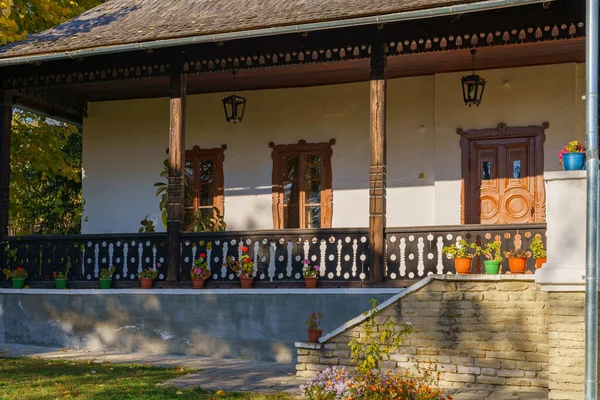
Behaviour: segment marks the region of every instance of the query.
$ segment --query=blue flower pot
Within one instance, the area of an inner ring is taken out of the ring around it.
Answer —
[[[563,156],[563,165],[565,170],[582,170],[585,165],[585,157],[584,153],[564,153]]]

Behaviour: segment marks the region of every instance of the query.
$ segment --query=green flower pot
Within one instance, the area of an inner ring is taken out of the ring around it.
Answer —
[[[66,289],[67,287],[67,279],[55,279],[55,285],[56,289]]]
[[[18,289],[23,289],[24,287],[25,282],[25,278],[12,278],[12,280],[13,288]]]
[[[112,284],[112,278],[99,278],[101,290],[102,289],[110,289]]]
[[[499,270],[500,268],[501,262],[497,261],[484,261],[485,271],[486,269],[486,274],[499,274]]]

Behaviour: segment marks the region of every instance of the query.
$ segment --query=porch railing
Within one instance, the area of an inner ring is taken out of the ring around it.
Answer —
[[[212,280],[222,283],[230,283],[238,279],[221,264],[227,256],[240,257],[242,245],[248,247],[248,253],[255,263],[255,281],[267,283],[301,282],[303,261],[307,260],[321,267],[320,279],[325,282],[363,282],[369,280],[369,260],[368,231],[365,227],[311,230],[276,230],[181,234],[180,278],[184,281],[190,279],[189,273],[194,261],[203,252],[208,257]],[[86,282],[96,280],[101,269],[114,265],[116,269],[115,278],[117,282],[131,282],[137,279],[136,274],[143,269],[156,268],[159,272],[158,280],[166,279],[167,237],[165,233],[140,233],[136,234],[116,234],[6,237],[0,247],[0,251],[3,255],[1,265],[11,267],[22,266],[28,271],[28,282],[51,280],[53,271],[63,271],[70,264],[69,280]],[[497,238],[501,241],[503,251],[517,247],[528,249],[534,236],[539,235],[545,240],[546,224],[525,224],[521,225],[479,225],[388,228],[386,232],[386,281],[416,280],[431,274],[454,273],[453,261],[442,255],[442,248],[463,238],[483,245]],[[472,273],[483,273],[483,260],[475,259]],[[534,272],[534,260],[528,260],[528,270]],[[506,260],[502,268],[505,273],[508,269]]]
[[[226,282],[238,279],[226,268],[222,267],[223,261],[227,256],[233,256],[238,259],[244,246],[248,247],[248,255],[254,260],[255,266],[254,279],[260,282],[286,282],[303,280],[302,269],[304,260],[309,260],[312,265],[320,265],[320,279],[328,281],[359,281],[368,280],[368,229],[343,229],[293,230],[276,230],[186,234],[182,235],[182,276],[187,280],[194,260],[203,252],[207,255],[214,280]]]
[[[491,241],[500,240],[502,253],[516,248],[529,249],[532,239],[538,234],[546,243],[546,223],[539,224],[481,225],[437,226],[414,228],[390,228],[386,230],[386,251],[387,263],[386,280],[419,279],[428,275],[455,273],[454,261],[443,255],[442,248],[456,242],[461,238],[466,239],[470,244],[474,242],[482,246]],[[472,267],[472,273],[485,273],[483,266],[484,257],[476,257]],[[527,263],[527,271],[533,273],[535,269],[535,260],[529,259]],[[501,268],[501,273],[508,271],[508,262],[504,260]]]

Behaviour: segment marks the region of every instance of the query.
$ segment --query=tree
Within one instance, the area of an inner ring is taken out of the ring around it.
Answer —
[[[66,21],[103,2],[99,0],[81,0],[77,1],[63,0],[0,0],[0,44],[4,44],[25,39],[27,35],[47,29]]]
[[[14,235],[39,234],[76,233],[80,232],[83,203],[81,194],[82,130],[76,126],[60,122],[31,113],[16,109],[13,115],[11,145],[11,174],[9,220],[9,232]],[[101,0],[0,0],[0,45],[25,39],[27,35],[44,30],[68,20],[101,3]]]

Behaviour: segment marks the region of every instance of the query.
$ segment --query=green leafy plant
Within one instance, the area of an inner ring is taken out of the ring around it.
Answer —
[[[23,279],[27,278],[28,274],[22,267],[18,267],[17,269],[11,270],[7,268],[3,270],[3,272],[7,279]]]
[[[514,249],[510,251],[506,251],[504,254],[506,258],[516,258],[527,259],[531,257],[531,252],[529,251],[524,250],[520,249]]]
[[[194,262],[194,266],[191,268],[190,273],[192,279],[206,279],[210,277],[211,271],[208,265],[205,253],[201,253],[198,258]]]
[[[104,268],[101,269],[99,273],[99,278],[102,279],[112,279],[114,272],[115,274],[116,269],[114,266],[110,266],[108,269]]]
[[[155,231],[154,221],[150,220],[148,220],[148,215],[146,215],[146,217],[139,223],[143,226],[139,229],[138,233],[154,233]]]
[[[443,247],[442,252],[451,258],[472,258],[480,254],[481,248],[475,243],[469,244],[465,239],[461,239],[456,243],[451,244],[453,245]],[[473,249],[474,251],[472,254],[469,249]]]
[[[487,242],[481,252],[487,259],[491,261],[502,262],[503,258],[501,252],[501,243],[498,241]]]
[[[12,248],[10,244],[10,242],[3,242],[4,244],[4,258],[6,259],[8,267],[9,266],[14,266],[17,262],[17,248]]]
[[[187,230],[195,232],[218,232],[225,231],[227,226],[223,216],[217,207],[213,207],[213,214],[211,215],[204,213],[202,209],[197,210],[193,217],[193,221],[190,226],[187,227]]]
[[[377,300],[371,299],[371,308],[363,314],[367,318],[361,325],[362,330],[360,336],[352,339],[349,343],[351,354],[351,360],[356,366],[356,370],[363,376],[379,375],[380,365],[381,361],[388,359],[391,351],[400,347],[412,331],[410,324],[398,324],[388,317],[382,322],[376,322],[376,318],[380,315],[381,311],[377,307]]]
[[[163,164],[163,168],[159,176],[163,178],[168,182],[162,181],[158,182],[154,184],[154,187],[157,187],[156,194],[158,198],[160,195],[159,207],[161,214],[161,219],[165,228],[167,227],[167,218],[168,196],[168,184],[169,170],[168,159],[165,159],[162,164]]]
[[[239,277],[244,276],[248,278],[253,276],[254,270],[254,263],[250,257],[245,253],[248,251],[248,247],[242,245],[242,254],[239,261],[232,256],[228,256],[223,266],[229,268]]]
[[[148,279],[148,278],[153,280],[157,278],[158,276],[158,270],[152,269],[146,269],[137,273],[138,278],[140,279],[145,278],[143,279]]]
[[[71,264],[69,261],[67,264],[64,272],[60,271],[53,271],[53,278],[56,279],[68,279],[68,275],[69,271],[71,268]]]
[[[543,241],[540,236],[536,235],[532,240],[530,247],[531,253],[532,251],[533,258],[537,259],[546,258],[547,254],[546,250],[544,249],[544,245]]]
[[[310,329],[318,329],[319,326],[321,321],[320,320],[326,317],[320,312],[312,312],[309,316],[305,323],[308,327]]]

